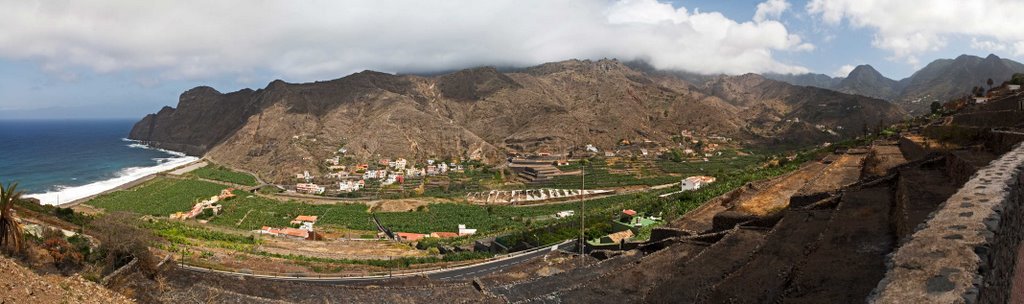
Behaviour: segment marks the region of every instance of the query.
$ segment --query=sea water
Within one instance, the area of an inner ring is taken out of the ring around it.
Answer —
[[[0,120],[0,183],[7,184],[13,182],[18,182],[18,189],[27,193],[27,197],[39,198],[45,204],[65,203],[107,191],[154,173],[168,170],[198,159],[178,152],[151,148],[125,138],[136,120],[118,119],[107,120]]]

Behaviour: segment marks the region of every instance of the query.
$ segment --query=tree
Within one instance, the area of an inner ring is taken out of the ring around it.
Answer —
[[[989,78],[988,77],[987,82],[986,82],[990,89],[991,89],[994,83],[993,79]]]
[[[942,109],[942,105],[938,102],[932,102],[930,106],[931,112],[933,114],[938,114],[941,109]]]
[[[1020,73],[1016,73],[1012,75],[1010,82],[1010,84],[1019,85],[1024,85],[1024,74]]]
[[[6,188],[0,183],[0,247],[11,253],[20,252],[23,247],[23,229],[20,223],[15,220],[13,214],[13,205],[15,201],[20,200],[23,193],[16,191],[17,183],[11,183]]]

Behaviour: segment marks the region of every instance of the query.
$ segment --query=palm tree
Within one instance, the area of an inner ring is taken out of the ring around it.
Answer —
[[[13,205],[15,201],[19,200],[23,192],[16,192],[17,183],[11,183],[6,188],[0,183],[0,247],[12,253],[20,251],[22,247],[23,237],[23,230],[19,222],[14,219],[13,212]]]

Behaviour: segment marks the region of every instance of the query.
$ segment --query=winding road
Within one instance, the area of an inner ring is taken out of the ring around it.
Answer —
[[[574,240],[568,240],[557,244],[509,254],[502,257],[475,264],[450,268],[436,269],[414,272],[406,272],[390,275],[355,276],[341,277],[316,277],[261,275],[257,274],[219,270],[183,264],[178,264],[180,268],[191,271],[206,273],[212,273],[272,280],[342,284],[347,283],[363,283],[423,275],[433,280],[469,280],[491,274],[495,272],[542,256],[550,252],[561,249],[570,249],[574,244]]]

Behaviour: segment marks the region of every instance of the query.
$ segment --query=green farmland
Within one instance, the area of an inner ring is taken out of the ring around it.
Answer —
[[[194,170],[188,174],[196,177],[247,186],[254,186],[258,185],[257,179],[253,176],[249,174],[235,171],[225,167],[211,164],[207,166]]]

